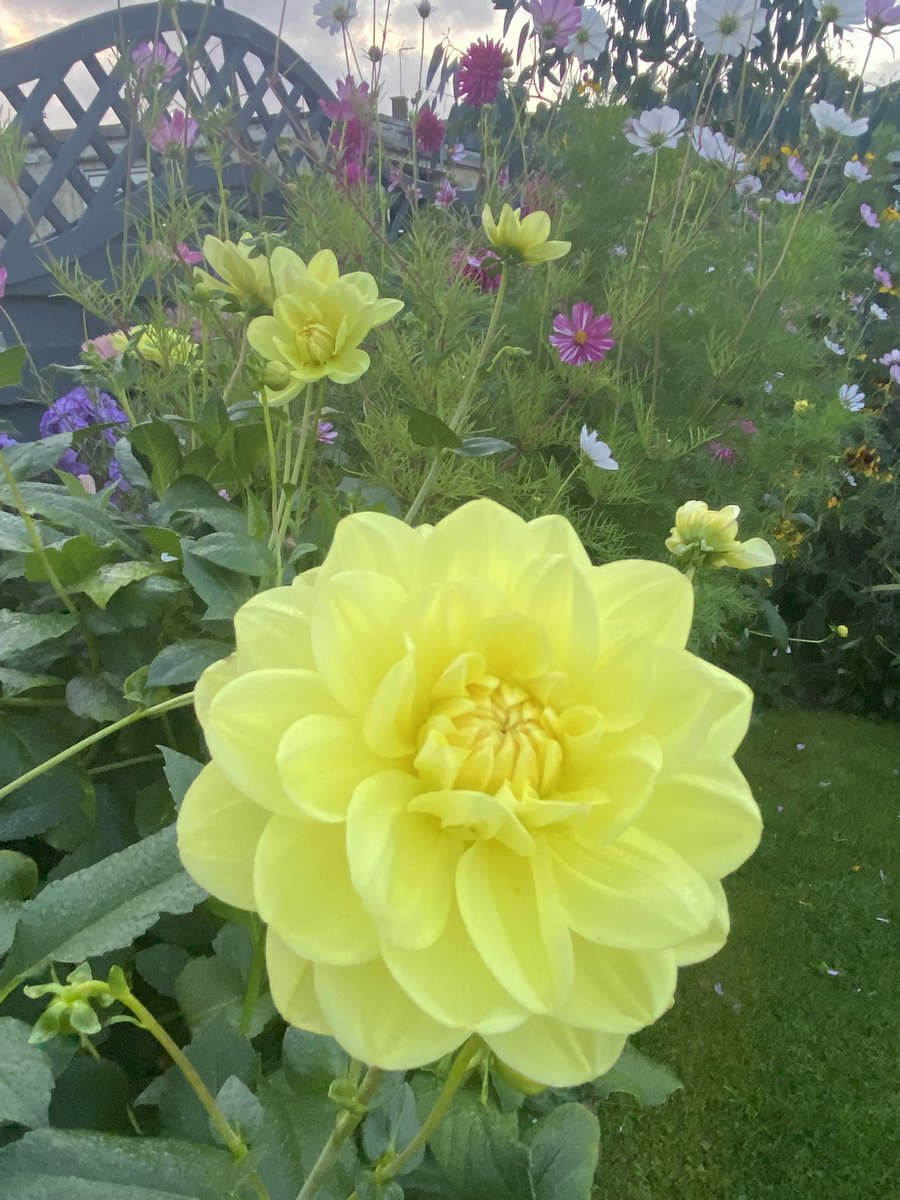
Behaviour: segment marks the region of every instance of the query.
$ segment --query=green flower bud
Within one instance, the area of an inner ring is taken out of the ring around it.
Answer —
[[[110,992],[106,982],[93,979],[89,963],[82,963],[68,974],[65,985],[56,981],[41,985],[30,985],[23,989],[26,996],[34,999],[50,994],[53,998],[35,1025],[28,1041],[35,1045],[51,1040],[54,1036],[74,1034],[87,1036],[101,1032],[101,1023],[92,1006],[94,1000],[104,1007],[110,1006],[115,998]]]
[[[281,362],[273,361],[266,364],[263,375],[263,381],[265,386],[274,391],[282,391],[291,381],[291,375],[287,367]]]

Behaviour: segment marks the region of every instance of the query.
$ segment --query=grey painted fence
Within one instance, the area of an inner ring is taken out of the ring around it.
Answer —
[[[92,278],[108,278],[110,255],[120,258],[131,218],[147,210],[150,189],[163,194],[162,157],[147,151],[147,136],[134,101],[135,80],[129,53],[136,44],[164,40],[180,57],[177,73],[161,86],[160,102],[189,111],[220,111],[226,164],[222,175],[229,189],[247,194],[262,160],[276,173],[295,168],[327,125],[317,101],[332,94],[318,74],[296,53],[258,23],[223,8],[183,1],[176,6],[136,5],[92,17],[24,45],[0,52],[0,93],[28,144],[28,159],[16,186],[0,191],[0,264],[9,271],[4,306],[40,370],[52,362],[73,362],[85,335],[96,333],[78,305],[62,297],[47,264],[50,259],[76,261]],[[193,193],[216,190],[216,176],[201,149],[189,154],[184,178]],[[20,391],[0,389],[0,415],[27,429],[35,423]],[[0,331],[9,341],[17,336],[0,317]],[[72,128],[50,128],[54,121]]]

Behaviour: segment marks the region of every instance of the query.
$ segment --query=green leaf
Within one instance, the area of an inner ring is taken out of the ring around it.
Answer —
[[[7,463],[17,481],[21,481],[38,476],[54,468],[64,451],[72,444],[72,433],[60,433],[34,442],[24,442],[5,448],[3,452]]]
[[[272,559],[266,544],[245,533],[213,533],[193,542],[191,546],[191,554],[222,567],[241,573],[260,577],[272,568]]]
[[[0,1016],[0,1125],[7,1122],[34,1128],[47,1125],[50,1100],[54,1082],[49,1060],[38,1046],[29,1044],[31,1029],[25,1022]]]
[[[42,556],[32,551],[25,559],[25,575],[32,583],[48,580],[47,565],[51,568],[60,583],[68,587],[105,564],[113,562],[118,558],[118,551],[112,546],[99,546],[90,537],[83,535],[74,535],[46,548]]]
[[[26,349],[24,345],[17,345],[0,351],[0,387],[16,386],[21,382],[23,366],[26,358]]]
[[[80,580],[73,586],[72,590],[84,592],[101,610],[105,610],[110,600],[118,591],[132,583],[162,572],[163,566],[158,564],[138,561],[127,561],[105,565]]]
[[[143,978],[161,995],[171,998],[175,997],[175,981],[190,959],[188,952],[182,947],[163,943],[159,943],[148,948],[137,951],[135,955],[135,967]]]
[[[292,1088],[299,1093],[317,1092],[327,1096],[328,1087],[335,1078],[343,1077],[349,1069],[349,1057],[333,1038],[313,1033],[290,1026],[285,1033],[282,1046],[282,1060],[287,1078]]]
[[[419,408],[407,406],[406,410],[410,436],[414,443],[427,448],[448,449],[458,450],[463,444],[461,437],[435,415]]]
[[[47,885],[39,895],[26,904],[10,951],[0,971],[0,986],[44,970],[52,962],[76,963],[129,945],[155,923],[161,913],[188,913],[205,895],[182,869],[176,847],[175,830],[172,826],[97,863]]]
[[[74,715],[100,723],[106,723],[119,720],[132,710],[123,697],[121,684],[117,684],[105,676],[74,676],[66,685],[65,695],[67,707]]]
[[[39,875],[37,866],[33,860],[24,854],[8,849],[0,849],[0,900],[13,901],[25,901],[33,894],[37,887]]]
[[[46,1129],[32,1132],[0,1151],[0,1171],[4,1200],[227,1200],[237,1194],[243,1172],[227,1152],[213,1147],[165,1139],[145,1139],[96,1133]]]
[[[263,1110],[259,1101],[240,1079],[233,1075],[228,1077],[218,1092],[216,1099],[220,1109],[231,1127],[248,1142],[252,1142],[261,1129],[264,1118]]]
[[[160,420],[152,420],[135,426],[128,432],[128,439],[134,450],[143,455],[149,461],[152,486],[158,495],[162,495],[177,476],[182,460],[181,448],[177,435],[170,425]]]
[[[402,1150],[418,1133],[421,1127],[415,1096],[409,1084],[404,1082],[390,1097],[386,1103],[376,1108],[367,1115],[362,1132],[362,1143],[366,1156],[374,1163],[388,1151]],[[403,1170],[402,1175],[419,1165],[424,1157],[424,1146]]]
[[[449,1111],[429,1140],[429,1145],[450,1184],[452,1194],[471,1200],[536,1200],[531,1177],[529,1151],[518,1139],[517,1117],[515,1113],[503,1114],[483,1103],[476,1092],[468,1089],[457,1094]],[[428,1100],[432,1101],[436,1086],[431,1086]],[[424,1108],[420,1094],[420,1112]]]
[[[461,445],[455,450],[458,455],[465,457],[486,457],[509,450],[514,449],[512,444],[502,439],[490,437],[470,437],[463,439]]]
[[[223,499],[211,485],[203,479],[186,475],[175,480],[163,497],[162,504],[169,513],[188,512],[198,517],[219,532],[245,533],[247,528],[247,516],[236,506]]]
[[[4,609],[0,611],[0,662],[5,662],[45,642],[62,636],[73,628],[77,623],[77,618],[69,613],[34,613],[20,612]]]
[[[786,649],[789,645],[789,629],[774,604],[768,600],[762,600],[761,605],[770,633],[777,646],[781,649]]]
[[[160,747],[164,760],[164,771],[171,795],[176,807],[179,807],[190,785],[203,769],[203,764],[192,758],[165,746]]]
[[[128,1117],[128,1108],[133,1094],[128,1076],[120,1065],[106,1058],[97,1059],[87,1056],[78,1056],[72,1060],[57,1081],[50,1106],[50,1122],[55,1129],[96,1130],[111,1133],[131,1133],[132,1129]]]
[[[103,507],[95,497],[72,496],[60,485],[30,482],[21,484],[18,489],[22,502],[29,513],[42,515],[50,524],[84,534],[100,546],[112,543],[122,546],[129,553],[138,557],[141,548],[124,526],[123,519],[108,507]],[[0,479],[0,503],[16,507],[8,488]]]
[[[581,1104],[567,1103],[560,1106],[543,1117],[529,1130],[528,1135],[536,1200],[590,1200],[600,1147],[600,1127],[596,1116]]]
[[[11,668],[0,667],[0,686],[5,697],[13,697],[29,691],[47,687],[55,687],[63,684],[64,680],[58,677],[42,674],[31,674]]]
[[[334,1126],[336,1106],[324,1096],[305,1095],[301,1098],[287,1085],[281,1072],[275,1072],[264,1079],[256,1092],[264,1111],[263,1128],[254,1143],[254,1151],[260,1153],[259,1173],[274,1200],[294,1200]],[[338,1160],[317,1195],[317,1200],[344,1200],[354,1189],[357,1160],[351,1139],[345,1143]],[[302,1119],[298,1119],[298,1111],[302,1112]]]
[[[121,438],[116,441],[113,452],[125,479],[133,487],[140,487],[152,490],[152,482],[134,454],[127,438]]]
[[[147,684],[152,687],[174,686],[195,682],[207,667],[232,653],[235,646],[230,643],[207,639],[187,639],[164,648],[150,663]]]
[[[253,587],[248,577],[204,561],[190,554],[192,543],[186,539],[182,542],[184,559],[183,566],[184,576],[197,594],[208,606],[203,620],[230,620],[236,612],[253,594]]]
[[[32,543],[23,519],[16,514],[0,510],[0,552],[11,553],[29,553],[32,549]]]
[[[631,1095],[643,1106],[657,1106],[665,1102],[674,1091],[681,1089],[683,1085],[673,1071],[663,1064],[655,1062],[637,1050],[629,1043],[625,1047],[620,1057],[610,1070],[591,1084],[591,1091],[597,1096],[604,1099],[614,1093],[622,1092]]]
[[[50,828],[79,815],[82,804],[93,796],[83,768],[70,759],[0,799],[0,839],[12,840],[44,832]],[[45,709],[6,711],[0,724],[0,786],[10,783],[39,763],[53,756],[73,740],[73,722],[64,710],[54,710],[54,719],[49,723]]]

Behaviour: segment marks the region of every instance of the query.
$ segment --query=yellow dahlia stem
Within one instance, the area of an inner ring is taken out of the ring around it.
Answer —
[[[148,708],[138,710],[114,723],[94,732],[23,774],[0,789],[0,800],[96,743],[126,727],[148,717],[157,717],[175,709],[187,706],[193,702],[194,695],[193,691],[177,696]]]
[[[384,1075],[380,1068],[370,1066],[354,1098],[361,1111],[353,1112],[345,1110],[340,1113],[335,1122],[334,1128],[296,1199],[297,1200],[309,1200],[317,1194],[325,1179],[337,1160],[346,1141],[361,1122],[365,1114],[368,1103],[373,1097]]]
[[[249,1036],[253,1015],[261,992],[265,969],[265,947],[266,937],[264,925],[255,914],[251,914],[251,936],[253,951],[250,969],[243,1001],[239,1029],[241,1034]]]
[[[275,577],[276,585],[281,583],[282,573],[282,546],[277,534],[279,518],[279,496],[277,456],[270,410],[264,387],[261,393],[261,399],[266,437],[271,490],[271,528],[269,548],[275,559],[276,570]]]
[[[458,1050],[443,1087],[419,1131],[402,1151],[382,1167],[375,1167],[375,1178],[377,1183],[384,1183],[403,1170],[425,1145],[449,1109],[455,1095],[468,1076],[483,1048],[483,1043],[479,1035],[472,1035]]]
[[[500,282],[488,328],[475,366],[470,374],[462,396],[449,422],[450,429],[457,433],[464,422],[481,371],[485,363],[496,334],[507,288],[508,270],[505,262],[501,270]],[[411,525],[425,501],[431,493],[440,470],[443,454],[438,450],[419,490],[404,518],[404,522]]]

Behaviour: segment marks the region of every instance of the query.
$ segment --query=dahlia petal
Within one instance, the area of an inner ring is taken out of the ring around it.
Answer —
[[[364,719],[363,732],[366,744],[376,753],[385,758],[408,758],[416,753],[418,733],[427,716],[427,694],[421,682],[418,670],[416,645],[410,644],[402,658],[390,667],[376,688]]]
[[[636,729],[638,723],[644,721],[656,688],[659,669],[658,653],[647,641],[636,637],[631,627],[623,623],[616,628],[612,623],[606,624],[601,621],[601,636],[609,639],[601,648],[600,657],[593,662],[593,670],[586,674],[582,694],[585,703],[599,711],[606,731],[610,733]],[[647,731],[653,733],[653,725],[647,724]]]
[[[523,611],[543,625],[553,647],[553,666],[566,674],[573,695],[579,695],[593,672],[598,648],[597,610],[585,575],[564,555],[553,555],[528,563],[516,588]],[[547,613],[559,614],[553,622],[547,620]]]
[[[574,731],[565,738],[564,766],[555,789],[562,794],[592,791],[599,799],[589,818],[590,838],[600,844],[609,843],[635,821],[655,795],[654,788],[664,757],[657,740],[648,735],[635,735],[619,738],[602,735],[602,722],[580,728],[569,715],[566,723]]]
[[[271,928],[267,931],[266,950],[266,965],[269,984],[273,1002],[285,1021],[294,1026],[318,1034],[331,1035],[331,1031],[323,1014],[315,990],[314,965],[293,952]]]
[[[343,350],[326,364],[325,372],[335,383],[346,384],[353,382],[359,378],[368,370],[370,363],[370,358],[367,352],[356,348]]]
[[[326,686],[345,709],[354,714],[362,714],[368,706],[375,691],[388,669],[403,654],[403,643],[395,625],[394,615],[406,599],[406,593],[397,581],[373,571],[348,571],[332,577],[316,589],[317,594],[312,616],[312,645],[318,669]]]
[[[293,952],[316,962],[344,965],[366,962],[378,953],[378,933],[352,885],[345,845],[344,825],[320,823],[303,818],[276,816],[268,824],[259,842],[255,865],[254,890],[260,915],[276,932]]]
[[[549,671],[553,663],[553,648],[543,624],[533,617],[513,613],[499,615],[482,622],[472,632],[471,642],[473,650],[484,659],[484,668],[488,673],[509,684],[524,685]]]
[[[247,330],[247,339],[252,348],[268,361],[279,360],[282,356],[277,343],[283,335],[283,327],[276,317],[267,315],[254,318],[250,323]]]
[[[204,670],[196,684],[194,694],[194,707],[201,725],[205,728],[210,705],[215,697],[225,684],[238,677],[240,670],[236,655],[232,654],[212,664]]]
[[[580,1029],[549,1017],[533,1016],[510,1032],[486,1035],[485,1041],[504,1063],[527,1077],[549,1086],[564,1087],[580,1084],[606,1073],[618,1060],[626,1041],[626,1034]]]
[[[590,558],[572,525],[566,518],[555,514],[550,514],[528,522],[526,535],[530,554],[537,555],[566,555],[580,570],[589,571],[592,566]]]
[[[532,265],[554,260],[565,256],[571,249],[571,241],[553,240],[536,245],[529,245],[526,254],[526,261]]]
[[[450,1028],[428,1016],[398,984],[380,959],[353,966],[317,965],[315,969],[316,992],[326,1020],[337,1042],[355,1058],[387,1070],[406,1070],[435,1061],[458,1047],[470,1033],[465,1027]]]
[[[293,669],[309,669],[314,667],[310,636],[310,617],[312,605],[312,591],[306,588],[285,586],[273,588],[255,595],[239,609],[234,618],[240,668],[244,672],[275,667]]]
[[[425,577],[445,584],[462,579],[492,580],[503,588],[511,588],[521,573],[522,563],[528,556],[526,523],[515,514],[491,500],[480,499],[455,510],[433,528],[423,545],[422,564]]]
[[[518,1025],[529,1014],[498,982],[476,950],[454,902],[450,908],[444,930],[434,944],[421,950],[414,950],[390,943],[382,943],[382,955],[388,968],[400,986],[429,1016],[447,1026],[457,1026],[482,1033],[503,1032]]]
[[[618,1034],[630,1034],[654,1022],[670,1007],[675,993],[677,970],[674,954],[669,950],[639,953],[596,945],[576,935],[573,939],[575,959],[575,979],[572,992],[554,1016],[558,1019],[578,1027]]]
[[[324,249],[319,251],[310,259],[307,269],[310,276],[318,282],[326,286],[336,283],[340,277],[340,271],[336,257],[332,250]]]
[[[625,950],[667,950],[706,930],[713,914],[713,898],[709,886],[687,862],[656,840],[631,827],[613,844],[596,849],[579,840],[576,833],[550,831],[548,837],[558,894],[571,930],[598,944]]]
[[[683,649],[690,631],[693,614],[693,588],[682,572],[664,564],[639,560],[624,560],[595,568],[590,574],[590,584],[602,621],[628,621],[637,636],[665,645]]]
[[[721,760],[698,760],[683,773],[663,783],[655,789],[639,820],[639,829],[664,843],[683,857],[705,878],[722,878],[738,868],[756,850],[761,837],[762,819],[747,782],[732,759]]]
[[[289,814],[297,811],[282,785],[277,763],[278,746],[281,738],[293,723],[314,712],[340,714],[317,674],[305,670],[256,670],[231,680],[217,693],[209,706],[204,728],[210,755],[235,787],[264,807],[276,812]]]
[[[417,567],[422,545],[422,533],[393,517],[373,512],[362,512],[347,516],[338,522],[332,544],[325,561],[320,569],[318,579],[321,583],[338,573],[350,570],[376,572],[396,580],[404,587],[411,587],[417,576]]]
[[[519,236],[522,242],[527,245],[529,254],[535,247],[534,243],[545,243],[551,231],[551,221],[547,211],[537,210],[522,218],[519,231]]]
[[[354,795],[347,818],[346,841],[352,882],[378,929],[382,942],[418,951],[435,943],[445,928],[453,896],[454,875],[463,847],[461,842],[443,829],[439,820],[427,814],[407,811],[409,803],[422,787],[416,778],[394,771],[385,771],[361,783]]]
[[[712,917],[707,927],[700,933],[675,947],[675,960],[679,967],[704,961],[717,953],[725,944],[730,928],[730,920],[727,899],[721,883],[712,880],[709,884],[714,904]]]
[[[571,941],[545,853],[539,852],[529,857],[521,857],[495,842],[482,840],[471,845],[460,860],[456,882],[457,897],[463,921],[476,949],[500,984],[520,1003],[533,1012],[553,1012],[572,988],[573,960]]]
[[[367,750],[361,738],[358,720],[322,714],[312,714],[297,721],[284,733],[278,745],[277,758],[279,774],[284,791],[304,814],[324,822],[345,822],[354,789],[369,776],[386,768],[390,764]]]
[[[177,829],[179,855],[186,869],[200,886],[224,902],[240,909],[256,910],[253,888],[254,861],[257,845],[272,814],[251,801],[229,782],[215,764],[211,763],[204,767],[187,791],[178,814]]]

